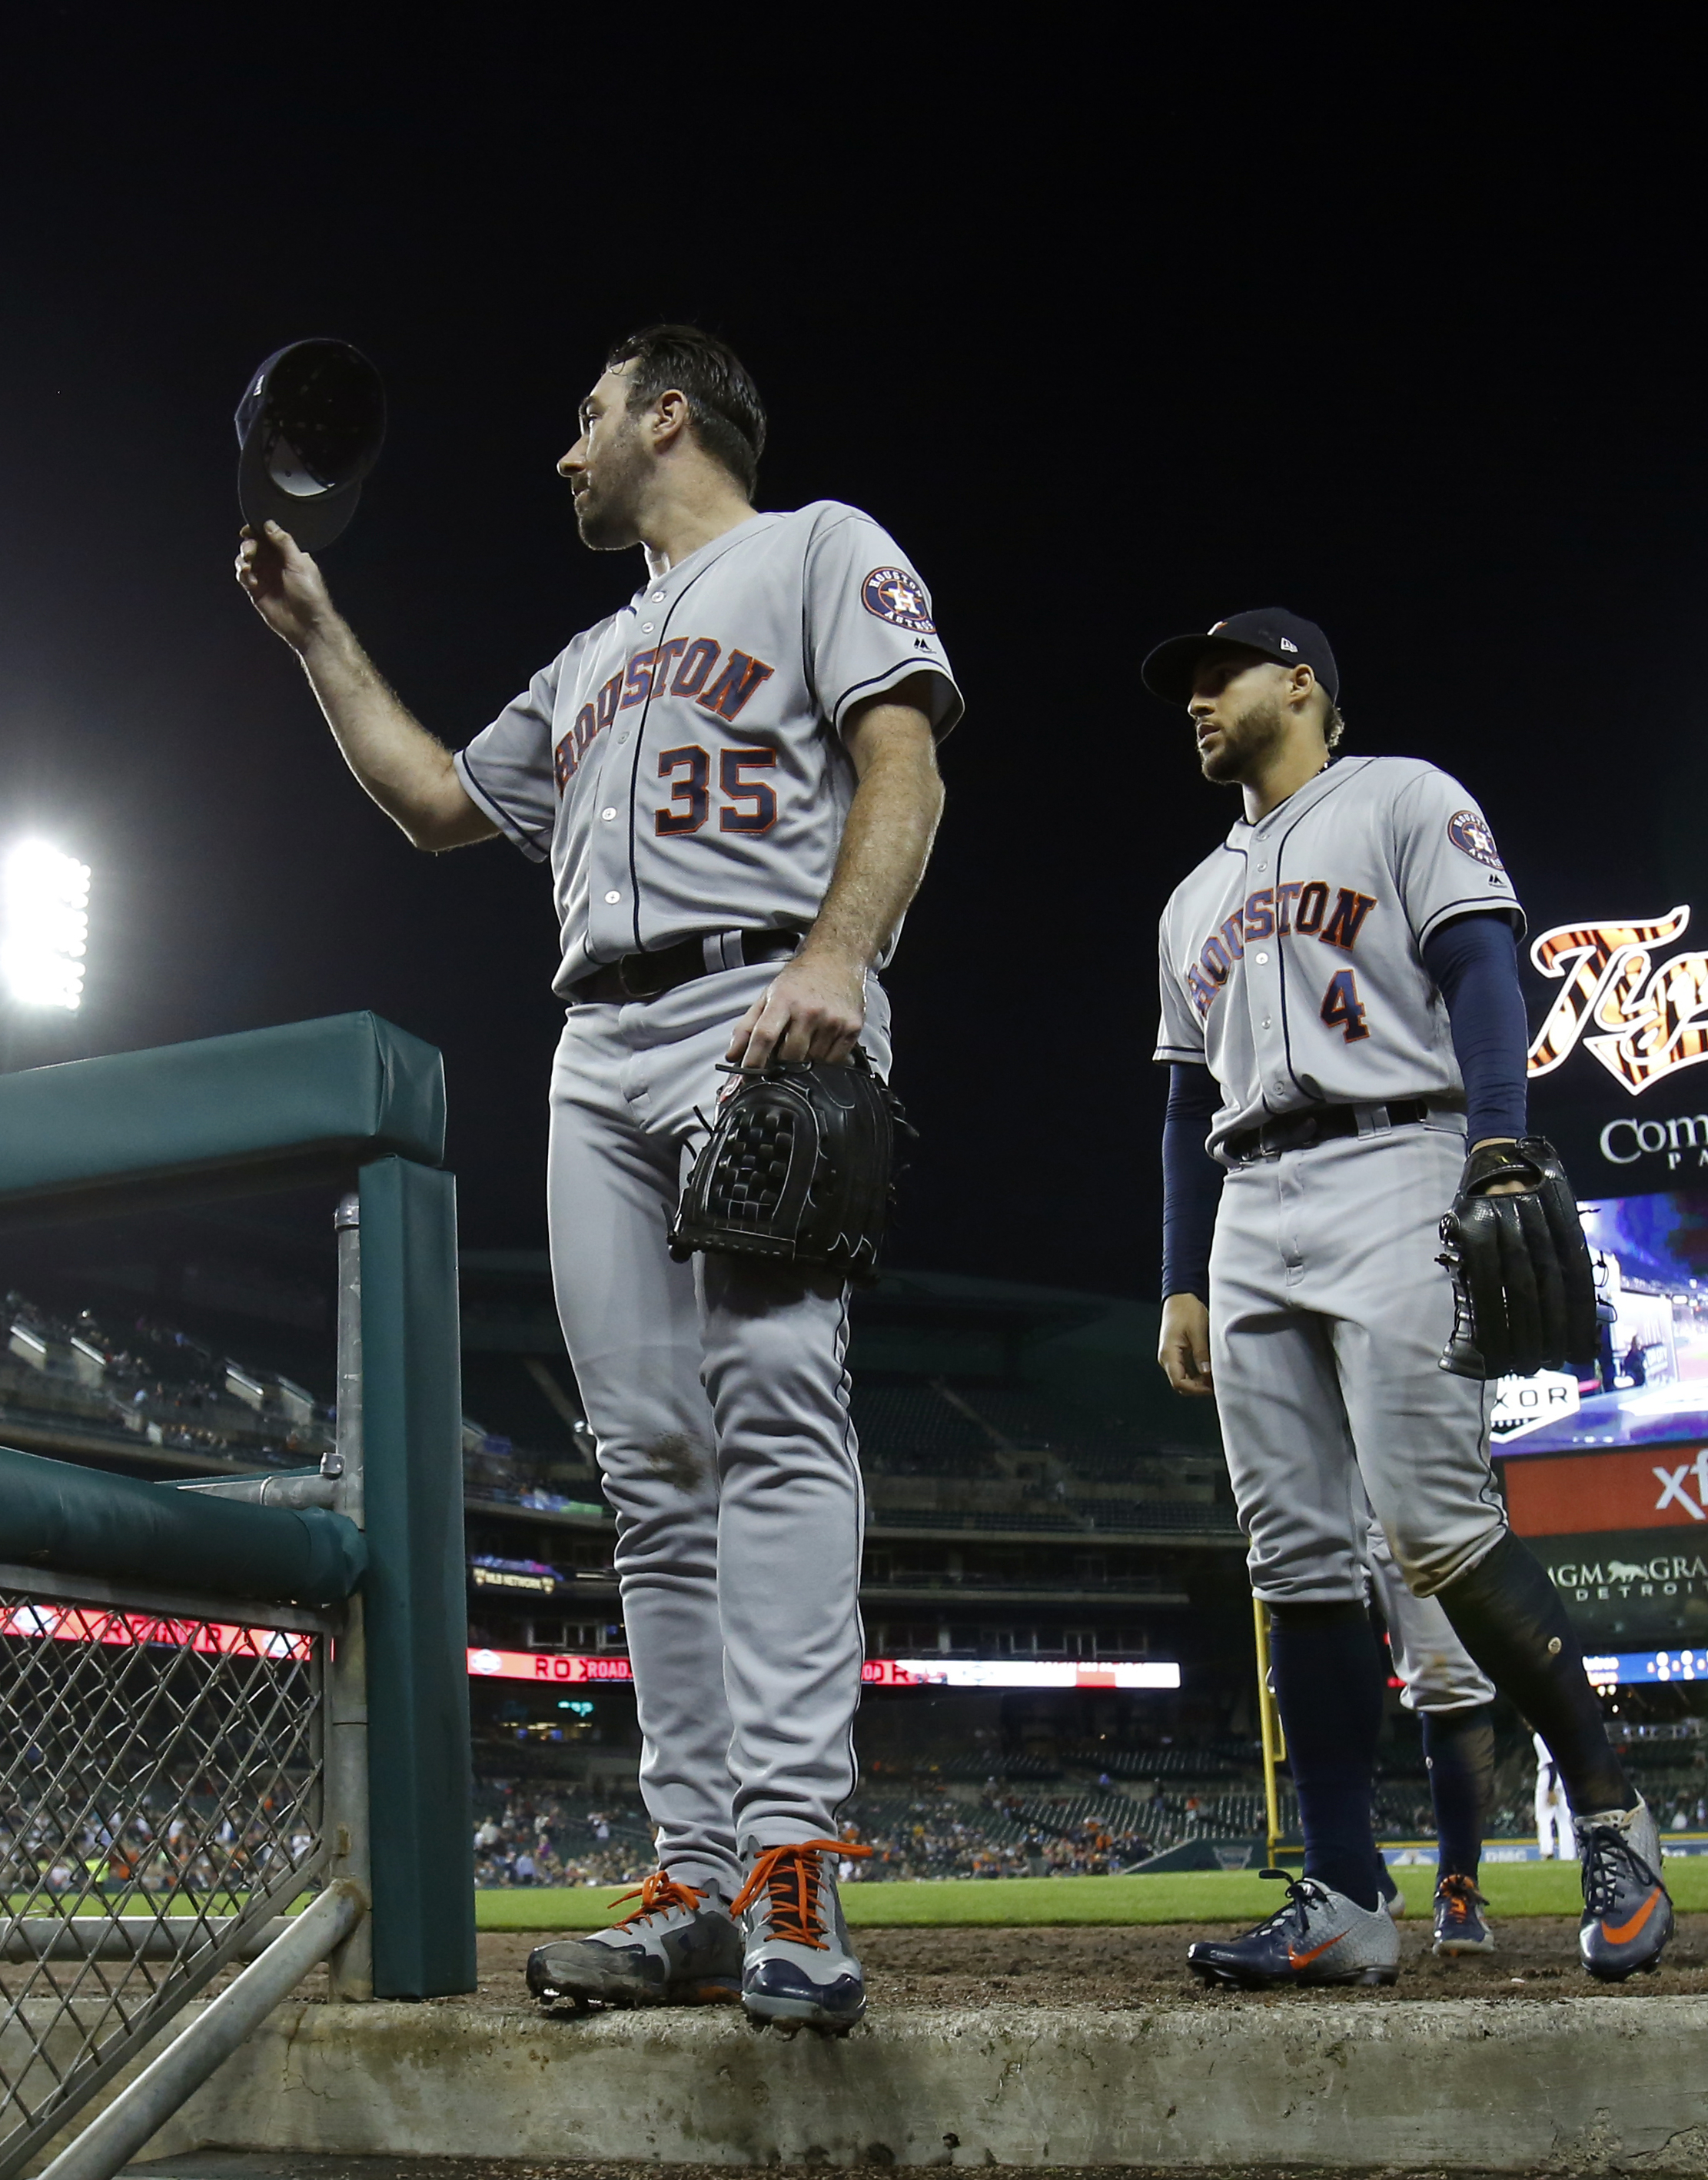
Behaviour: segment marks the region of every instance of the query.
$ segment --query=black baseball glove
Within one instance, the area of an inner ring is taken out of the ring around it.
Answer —
[[[728,1070],[741,1079],[725,1095],[691,1170],[669,1232],[670,1253],[681,1261],[696,1251],[764,1257],[838,1273],[858,1285],[876,1278],[878,1253],[892,1197],[895,1135],[914,1135],[887,1083],[873,1071],[863,1050],[856,1047],[847,1065],[774,1061],[761,1070]]]
[[[1590,1363],[1595,1356],[1598,1337],[1593,1274],[1572,1187],[1553,1146],[1540,1137],[1528,1136],[1515,1142],[1487,1144],[1469,1153],[1452,1209],[1441,1222],[1441,1262],[1452,1274],[1455,1299],[1454,1329],[1439,1366],[1457,1375],[1483,1380]],[[1517,1181],[1523,1192],[1490,1195],[1491,1186]]]

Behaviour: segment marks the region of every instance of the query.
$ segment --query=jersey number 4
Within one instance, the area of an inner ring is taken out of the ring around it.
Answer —
[[[1354,971],[1344,967],[1335,973],[1326,988],[1320,1010],[1320,1019],[1327,1027],[1342,1028],[1345,1042],[1352,1043],[1369,1037],[1364,1006],[1358,999]]]
[[[776,791],[767,783],[747,781],[743,772],[774,768],[777,752],[765,748],[725,748],[719,752],[719,788],[726,799],[719,812],[719,829],[727,834],[753,835],[765,834],[776,821]],[[655,833],[659,838],[695,834],[707,823],[710,811],[711,754],[701,746],[686,746],[661,751],[658,762],[658,777],[673,780],[670,800],[676,807],[661,807],[655,812]]]

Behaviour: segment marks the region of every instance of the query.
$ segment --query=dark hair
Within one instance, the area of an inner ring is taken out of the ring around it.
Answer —
[[[758,461],[765,445],[767,422],[764,408],[752,378],[734,351],[714,336],[686,324],[658,324],[635,332],[613,345],[605,361],[608,371],[631,362],[635,366],[625,379],[627,407],[631,413],[645,408],[665,391],[675,388],[686,396],[697,443],[733,474],[750,498],[757,487]]]
[[[1336,702],[1331,698],[1328,698],[1323,726],[1325,746],[1331,754],[1336,750],[1343,735],[1345,724]]]

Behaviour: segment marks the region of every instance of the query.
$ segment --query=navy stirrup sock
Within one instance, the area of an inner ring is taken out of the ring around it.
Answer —
[[[1495,1748],[1491,1705],[1477,1705],[1452,1711],[1420,1714],[1423,1747],[1427,1764],[1439,1847],[1438,1879],[1456,1874],[1477,1879],[1483,1830],[1492,1797]]]
[[[1305,1845],[1304,1874],[1372,1911],[1379,1902],[1370,1799],[1386,1676],[1370,1617],[1362,1603],[1271,1605],[1270,1654],[1277,1704],[1281,1712]]]
[[[1584,1675],[1582,1651],[1555,1586],[1536,1558],[1509,1532],[1480,1561],[1435,1593],[1455,1631],[1476,1663],[1542,1736],[1560,1769],[1573,1813],[1578,1815],[1634,1807],[1638,1799],[1608,1742],[1599,1699]]]

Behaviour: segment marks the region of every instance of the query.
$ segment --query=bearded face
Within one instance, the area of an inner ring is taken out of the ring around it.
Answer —
[[[1252,776],[1277,747],[1286,733],[1287,717],[1278,696],[1268,691],[1253,691],[1237,710],[1232,704],[1235,690],[1231,686],[1223,691],[1212,715],[1198,720],[1197,727],[1202,774],[1215,783],[1237,783]]]
[[[637,542],[640,504],[646,462],[640,436],[633,420],[624,415],[609,420],[594,436],[585,465],[576,484],[576,515],[581,542],[594,550],[624,550]]]

